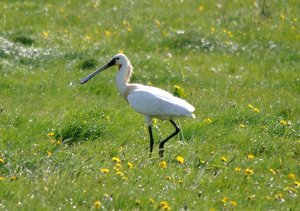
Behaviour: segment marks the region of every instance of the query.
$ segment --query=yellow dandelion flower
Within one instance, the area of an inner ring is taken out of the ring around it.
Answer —
[[[88,35],[85,35],[84,38],[85,41],[88,41],[92,38]]]
[[[11,177],[11,181],[16,181],[17,179],[18,178],[14,175],[12,176]]]
[[[155,204],[155,200],[153,198],[149,198],[149,203],[153,205]]]
[[[131,162],[127,162],[127,166],[130,170],[131,169],[133,168],[133,164]]]
[[[296,188],[299,188],[300,186],[300,181],[295,181],[294,184]]]
[[[233,36],[232,32],[230,30],[229,32],[228,30],[227,35],[232,38]]]
[[[171,208],[168,203],[169,202],[163,201],[161,201],[160,204],[160,208],[164,210],[171,210]]]
[[[213,34],[216,30],[213,26],[210,30]]]
[[[271,168],[270,170],[269,168],[270,174],[271,172],[274,176],[276,173],[276,171],[275,170]]]
[[[182,97],[184,92],[183,88],[178,85],[174,85],[174,94],[173,92],[174,96],[181,97]]]
[[[0,175],[0,181],[6,180],[5,179],[5,177],[1,177]]]
[[[117,163],[121,162],[121,160],[117,157],[112,157],[112,160]]]
[[[44,38],[48,38],[49,34],[47,31],[44,31],[42,34]]]
[[[108,37],[112,36],[111,35],[111,32],[107,30],[105,32],[105,36]]]
[[[283,125],[287,125],[287,121],[282,119],[282,121],[281,119],[279,123]]]
[[[105,33],[106,37],[110,37],[112,33],[110,31],[106,30]]]
[[[292,173],[289,173],[288,176],[289,179],[295,179],[296,177],[296,175]]]
[[[121,178],[124,180],[128,180],[128,177],[124,176]]]
[[[54,132],[50,132],[47,134],[49,137],[53,137],[55,135]]]
[[[237,207],[237,202],[233,200],[232,199],[229,203],[230,205],[235,207],[236,205]]]
[[[166,161],[161,161],[159,164],[160,167],[162,168],[166,168],[167,166],[167,165]]]
[[[199,13],[200,12],[203,12],[204,10],[204,8],[201,4],[198,8]]]
[[[222,197],[221,201],[223,204],[227,203],[229,199],[227,198],[229,197]]]
[[[124,173],[120,171],[118,171],[115,173],[119,176],[123,177],[124,175]]]
[[[249,159],[254,159],[256,157],[252,154],[248,154],[247,157]]]
[[[211,118],[206,118],[203,120],[205,124],[206,122],[207,124],[212,123],[212,122]]]
[[[237,167],[234,169],[234,171],[239,172],[241,171],[241,168]]]
[[[157,118],[153,118],[152,121],[155,126],[157,123]]]
[[[179,184],[183,184],[184,182],[184,181],[180,179],[177,181]]]
[[[245,174],[248,175],[252,175],[254,173],[253,170],[252,170],[248,168],[247,167],[244,171]]]
[[[52,155],[52,154],[49,150],[47,153],[48,157],[51,157]]]
[[[0,158],[0,164],[4,164],[5,163],[4,159]]]
[[[227,162],[227,158],[223,156],[222,155],[221,159],[223,162]]]
[[[281,20],[285,20],[286,18],[284,14],[281,14],[280,17]]]
[[[123,166],[119,163],[115,163],[117,164],[113,167],[114,170],[119,171],[122,167]]]
[[[164,206],[162,206],[161,209],[169,211],[170,209],[171,211],[171,207],[166,205]]]
[[[243,124],[240,124],[239,127],[241,128],[245,128],[247,127]]]
[[[123,55],[124,51],[120,49],[119,48],[118,53],[122,53]]]
[[[254,106],[252,104],[248,104],[248,106],[250,109],[254,109]]]
[[[104,174],[109,172],[109,169],[105,168],[101,168],[100,171],[100,172]]]
[[[100,201],[95,201],[94,204],[94,208],[98,209],[101,208],[101,204],[102,205]]]
[[[277,194],[276,194],[274,198],[275,198],[276,201],[283,202],[285,201],[283,194],[279,193]]]
[[[256,108],[254,108],[253,111],[257,113],[260,113],[260,109]]]
[[[180,164],[183,164],[184,162],[184,158],[181,156],[177,156],[176,159]]]

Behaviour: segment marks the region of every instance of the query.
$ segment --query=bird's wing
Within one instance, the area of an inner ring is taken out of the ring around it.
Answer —
[[[153,87],[149,87],[141,89],[137,89],[131,92],[128,97],[128,101],[131,106],[136,111],[145,115],[152,116],[192,116],[192,112],[196,109],[194,107],[184,100],[176,97],[169,93],[163,90]]]

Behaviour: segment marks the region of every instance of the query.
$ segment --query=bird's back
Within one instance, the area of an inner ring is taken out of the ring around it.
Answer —
[[[193,106],[184,100],[174,96],[168,92],[158,88],[147,86],[140,85],[133,89],[128,96],[128,101],[132,108],[138,112],[147,116],[151,116],[160,118],[165,119],[170,119],[174,117],[182,116],[195,117],[193,113],[195,109]]]

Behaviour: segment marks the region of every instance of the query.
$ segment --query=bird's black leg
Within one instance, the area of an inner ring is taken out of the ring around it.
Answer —
[[[170,121],[172,124],[176,129],[174,133],[169,136],[164,140],[160,142],[159,147],[159,153],[160,157],[163,157],[164,149],[164,144],[170,139],[179,133],[180,129],[173,120],[170,120]]]
[[[150,138],[150,157],[151,157],[153,149],[154,141],[152,131],[152,129],[151,125],[148,126]]]

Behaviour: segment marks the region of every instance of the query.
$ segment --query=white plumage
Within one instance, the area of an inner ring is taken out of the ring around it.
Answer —
[[[188,103],[184,100],[180,99],[163,90],[158,88],[145,86],[141,86],[131,92],[128,96],[128,101],[131,107],[138,112],[146,116],[159,118],[161,119],[168,120],[181,116],[193,117],[194,107]],[[152,123],[148,123],[149,126]]]
[[[96,71],[85,78],[81,80],[81,84],[86,82],[98,73],[107,68],[114,65],[119,65],[119,71],[116,77],[116,85],[119,92],[134,110],[144,115],[149,129],[150,141],[150,156],[153,149],[154,140],[153,139],[151,124],[152,124],[152,118],[157,118],[170,121],[176,129],[176,131],[164,140],[160,142],[159,148],[160,156],[163,156],[164,149],[164,145],[167,141],[178,133],[180,129],[173,120],[177,117],[182,117],[182,116],[195,118],[194,112],[195,108],[190,104],[184,100],[174,96],[168,92],[158,88],[139,84],[130,84],[130,79],[132,72],[132,67],[130,62],[127,57],[123,54],[117,54],[104,66]]]

